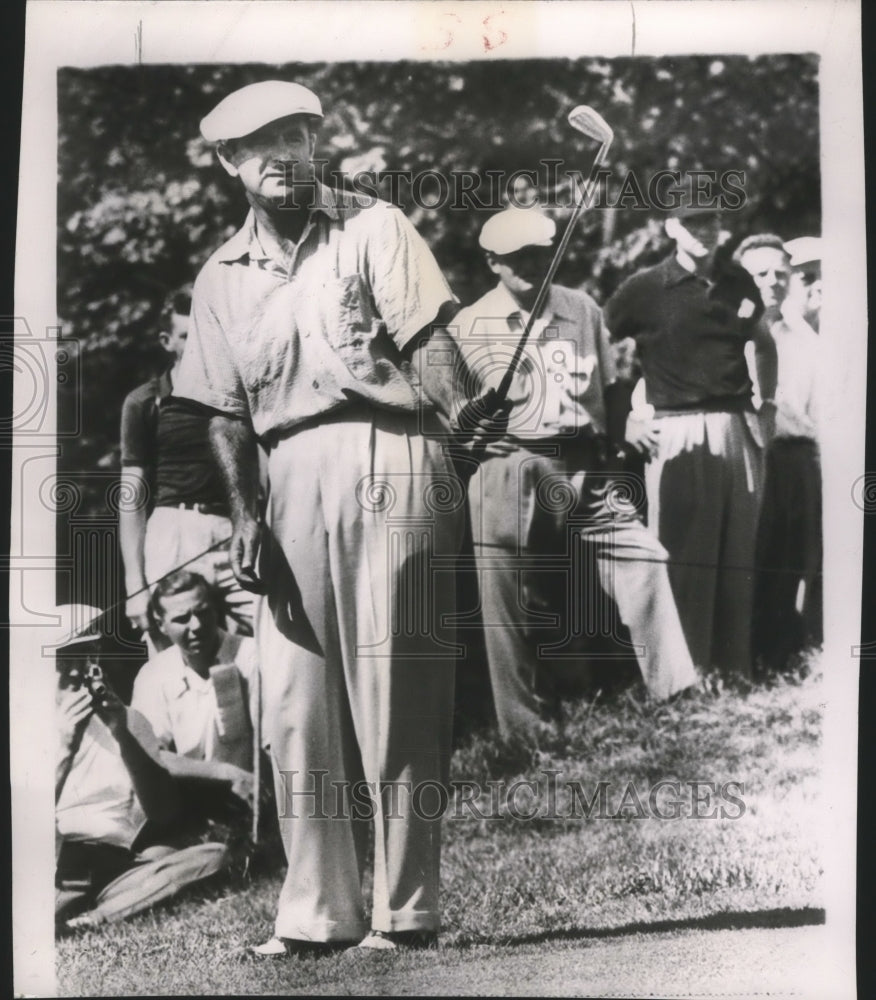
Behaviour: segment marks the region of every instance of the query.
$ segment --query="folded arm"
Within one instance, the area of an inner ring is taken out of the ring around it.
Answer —
[[[228,786],[233,794],[239,798],[245,805],[252,807],[254,783],[253,774],[230,763],[190,758],[162,748],[160,756],[162,764],[174,778],[191,779],[222,784]]]

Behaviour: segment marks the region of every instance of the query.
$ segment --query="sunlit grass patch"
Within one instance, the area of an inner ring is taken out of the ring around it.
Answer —
[[[442,876],[443,954],[473,945],[496,946],[538,935],[582,933],[601,928],[639,927],[714,916],[822,906],[819,797],[822,685],[817,672],[802,672],[742,691],[714,684],[675,703],[659,706],[632,692],[567,704],[536,747],[502,742],[491,730],[471,735],[453,756],[451,781],[469,783],[469,804],[455,812],[452,804],[444,824]],[[59,993],[99,995],[285,993],[314,989],[345,976],[342,957],[263,964],[245,959],[245,946],[270,936],[281,872],[259,874],[250,882],[218,880],[190,896],[132,920],[62,938],[56,945]],[[569,787],[580,788],[593,809],[569,809]],[[411,958],[392,957],[376,963],[402,969]],[[668,779],[676,785],[651,797],[655,784]],[[605,788],[604,803],[593,798],[601,782]],[[553,781],[555,802],[546,792]]]

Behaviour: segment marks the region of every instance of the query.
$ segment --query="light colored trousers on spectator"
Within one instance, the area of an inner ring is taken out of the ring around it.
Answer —
[[[521,448],[510,456],[486,458],[469,487],[475,557],[477,566],[487,655],[496,712],[502,735],[530,731],[538,726],[543,705],[537,689],[539,670],[551,671],[558,650],[538,641],[550,633],[532,622],[540,610],[562,615],[571,654],[584,669],[573,641],[585,634],[616,635],[618,625],[625,625],[644,680],[652,695],[663,700],[698,680],[681,629],[665,567],[666,551],[620,498],[642,487],[631,478],[570,468],[568,462]],[[566,607],[536,608],[533,600],[547,574],[562,577]]]
[[[181,569],[200,574],[216,589],[225,618],[226,630],[236,634],[252,635],[255,597],[238,585],[231,569],[229,555],[229,543],[232,527],[230,518],[177,507],[161,506],[154,509],[148,520],[144,545],[144,567],[147,580],[151,586],[168,573]]]
[[[318,941],[357,941],[372,927],[384,931],[437,931],[440,840],[440,799],[449,771],[456,649],[448,622],[455,600],[455,560],[464,527],[464,490],[448,466],[440,446],[417,433],[417,415],[351,408],[279,440],[269,452],[271,550],[265,575],[269,590],[258,620],[265,739],[271,746],[281,831],[289,867],[280,894],[275,930],[277,936]],[[361,889],[370,821],[374,830],[373,908],[368,919]],[[370,815],[353,819],[345,788],[362,801],[365,781],[380,789]]]
[[[763,478],[763,449],[759,418],[756,413],[694,412],[654,418],[659,431],[659,454],[646,467],[648,522],[670,554],[669,574],[681,621],[693,660],[701,668],[750,677],[755,547]]]
[[[106,922],[115,922],[136,914],[176,894],[189,885],[215,874],[225,866],[229,859],[229,850],[225,845],[216,843],[202,843],[178,849],[164,845],[154,845],[131,855],[131,867],[102,888],[94,900],[93,908],[74,917],[69,926],[93,926]],[[57,915],[87,898],[87,892],[62,887],[56,889],[55,906]],[[94,844],[94,849],[100,851],[101,844]]]

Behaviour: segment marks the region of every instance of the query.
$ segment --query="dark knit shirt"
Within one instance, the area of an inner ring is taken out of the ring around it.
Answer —
[[[674,254],[657,265],[637,273],[623,283],[606,305],[605,316],[613,340],[634,337],[645,383],[648,402],[658,409],[736,408],[750,402],[752,386],[744,353],[745,343],[752,338],[762,307],[758,290],[749,275],[736,265],[726,265],[713,283],[682,268]]]

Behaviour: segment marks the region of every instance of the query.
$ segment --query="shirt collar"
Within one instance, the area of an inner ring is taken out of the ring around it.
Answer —
[[[203,678],[180,658],[180,671],[167,680],[166,691],[167,697],[174,700],[181,698],[190,690],[200,694],[208,692],[211,686],[210,678]]]
[[[202,677],[184,662],[180,667],[180,672],[167,679],[165,689],[167,697],[175,701],[189,691],[194,691],[202,693],[208,690],[210,683],[209,679]]]
[[[171,375],[173,366],[172,364],[156,377],[155,386],[157,396],[161,399],[172,394],[173,389]]]
[[[658,266],[662,272],[664,284],[668,286],[679,284],[685,280],[697,278],[697,275],[683,267],[678,260],[675,252],[665,259]]]
[[[206,692],[212,689],[211,677],[201,677],[203,676],[186,664],[184,672],[184,676],[185,682],[189,688],[199,692]]]
[[[791,305],[790,306],[787,299],[781,309],[781,314],[775,325],[781,324],[782,329],[788,332],[799,333],[805,336],[812,335],[817,336],[814,329],[800,312]]]
[[[253,261],[270,259],[258,237],[256,222],[254,211],[250,209],[242,227],[218,251],[218,261],[225,263],[231,263],[248,256]],[[315,179],[315,204],[311,207],[309,221],[314,212],[323,212],[331,221],[337,221],[340,217],[337,193]]]
[[[500,281],[491,293],[490,309],[495,309],[497,314],[506,320],[515,315],[522,317],[522,310],[504,284]],[[547,300],[541,314],[541,321],[547,324],[552,318],[569,319],[563,308],[563,300],[554,285],[549,290]]]
[[[204,678],[186,663],[180,650],[176,647],[178,670],[174,671],[174,676],[168,687],[168,696],[172,698],[181,698],[189,689],[203,694],[212,690],[212,680],[210,676]],[[225,655],[225,648],[228,641],[228,634],[220,629],[220,642],[215,659],[216,664],[227,662]]]

